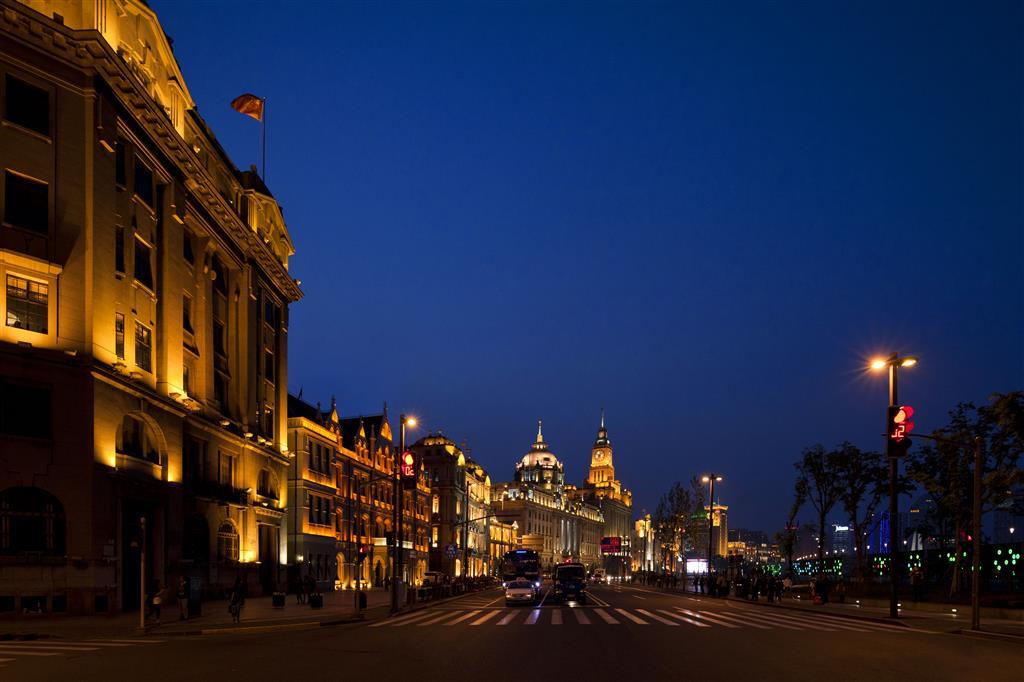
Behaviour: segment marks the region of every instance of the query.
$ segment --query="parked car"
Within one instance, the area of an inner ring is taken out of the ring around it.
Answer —
[[[422,584],[424,586],[433,586],[442,584],[446,582],[445,575],[444,573],[437,571],[428,571],[425,572]]]
[[[523,578],[519,578],[506,584],[505,591],[505,601],[507,606],[518,604],[534,604],[538,593],[537,589],[532,582]]]

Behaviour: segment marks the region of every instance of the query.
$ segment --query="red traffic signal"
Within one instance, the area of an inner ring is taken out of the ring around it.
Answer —
[[[904,440],[914,428],[914,422],[910,420],[914,413],[912,406],[889,406],[888,435],[891,440],[898,443]]]
[[[406,451],[400,457],[400,476],[404,488],[409,489],[414,489],[416,485],[417,474],[419,467],[419,462],[417,457],[412,451]]]
[[[357,562],[363,562],[367,557],[369,549],[368,545],[364,544],[359,544],[358,551]]]

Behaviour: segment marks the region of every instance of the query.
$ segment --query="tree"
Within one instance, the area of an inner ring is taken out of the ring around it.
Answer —
[[[937,507],[941,540],[945,539],[944,526],[953,526],[955,554],[950,589],[950,595],[959,590],[961,547],[967,529],[980,534],[981,529],[972,528],[973,494],[973,444],[976,437],[982,440],[982,512],[990,510],[1008,498],[1014,486],[1024,481],[1024,474],[1019,466],[1024,438],[1024,392],[993,395],[989,405],[978,407],[971,403],[962,403],[949,412],[950,422],[931,434],[936,441],[916,449],[908,460],[908,477],[927,491]]]
[[[805,449],[801,459],[794,464],[798,474],[795,486],[796,509],[801,508],[808,500],[818,514],[818,557],[819,567],[822,566],[824,557],[826,517],[839,500],[840,490],[836,475],[837,465],[837,453],[827,451],[819,444]]]
[[[850,520],[854,533],[856,559],[855,574],[858,581],[863,578],[866,565],[866,556],[865,545],[872,517],[887,491],[888,472],[886,460],[880,452],[864,451],[848,442],[842,442],[833,454],[834,477],[838,491],[838,498]]]
[[[703,518],[695,519],[697,510],[703,511],[704,500],[702,488],[697,477],[692,477],[687,487],[679,482],[674,483],[660,499],[652,520],[662,551],[662,565],[668,564],[673,572],[676,555],[685,549],[686,536],[692,537],[695,524],[704,524]]]

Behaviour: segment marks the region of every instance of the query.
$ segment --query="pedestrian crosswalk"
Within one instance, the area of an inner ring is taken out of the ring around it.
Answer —
[[[106,651],[131,647],[161,644],[163,640],[136,638],[138,639],[86,639],[74,640],[52,639],[29,639],[21,640],[13,639],[0,641],[0,670],[19,660],[36,660],[85,654],[101,654]]]
[[[612,606],[509,608],[479,606],[475,608],[433,608],[373,623],[367,627],[408,628],[437,626],[441,627],[530,626],[653,626],[704,630],[737,631],[747,629],[785,631],[814,631],[836,633],[859,632],[907,633],[925,631],[873,621],[850,619],[837,616],[779,609],[739,607],[723,604],[716,609],[646,606],[642,608]]]

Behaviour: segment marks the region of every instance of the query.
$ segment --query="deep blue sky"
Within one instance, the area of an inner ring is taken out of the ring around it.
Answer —
[[[311,400],[337,398],[343,414],[371,413],[385,401],[468,445],[495,480],[506,480],[534,437],[538,416],[571,481],[583,479],[601,406],[606,407],[619,477],[636,492],[636,507],[651,509],[670,482],[712,468],[726,475],[720,491],[733,527],[779,528],[791,499],[793,462],[806,444],[850,441],[879,446],[887,387],[860,371],[866,356],[892,349],[922,357],[903,382],[903,401],[916,406],[918,429],[938,427],[955,402],[1024,387],[1023,13],[1021,3],[704,3],[684,4],[218,3],[153,0],[200,110],[240,168],[256,162],[257,124],[227,107],[232,97],[247,91],[269,98],[269,185],[282,204],[297,251],[291,265],[307,296],[291,310],[289,386]]]

